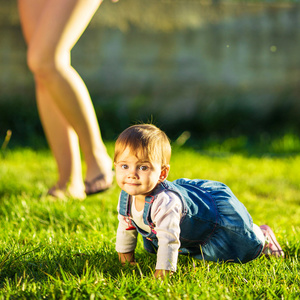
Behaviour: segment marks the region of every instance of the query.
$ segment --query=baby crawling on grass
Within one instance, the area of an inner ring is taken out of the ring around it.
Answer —
[[[116,142],[114,161],[117,183],[122,190],[120,196],[118,206],[118,218],[119,222],[116,241],[116,248],[121,263],[135,263],[134,253],[138,234],[142,235],[145,249],[149,252],[157,254],[156,270],[154,274],[156,278],[162,278],[168,274],[176,271],[178,254],[186,254],[198,259],[203,259],[216,262],[225,262],[246,263],[262,255],[284,257],[284,254],[271,228],[266,225],[256,226],[245,207],[225,184],[219,182],[207,180],[181,178],[171,182],[167,180],[170,167],[171,148],[169,140],[165,133],[152,124],[141,124],[129,127],[121,133]]]

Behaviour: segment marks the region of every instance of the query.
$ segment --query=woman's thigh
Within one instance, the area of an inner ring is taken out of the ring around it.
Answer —
[[[48,0],[18,0],[18,8],[21,25],[24,37],[27,44],[29,44],[32,37],[38,26],[39,20],[44,8],[47,1]]]
[[[38,0],[19,0],[19,8],[22,25],[25,37],[29,44],[30,48],[45,56],[58,54],[68,51],[70,51],[84,31],[101,3],[101,0]]]

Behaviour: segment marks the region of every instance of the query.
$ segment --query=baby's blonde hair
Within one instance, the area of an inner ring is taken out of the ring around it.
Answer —
[[[150,124],[138,124],[129,127],[122,132],[119,136],[117,140],[115,145],[115,149],[114,162],[117,162],[118,156],[123,153],[126,148],[129,147],[131,153],[138,157],[147,158],[150,162],[153,161],[160,163],[162,167],[163,167],[169,164],[171,156],[171,147],[170,142],[166,134],[161,130],[154,125]]]

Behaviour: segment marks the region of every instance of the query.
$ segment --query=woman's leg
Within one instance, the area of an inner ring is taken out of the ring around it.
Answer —
[[[36,81],[36,93],[38,110],[45,133],[49,144],[57,163],[59,176],[56,186],[50,189],[49,193],[56,196],[62,196],[62,191],[68,189],[68,193],[74,197],[81,198],[85,197],[82,175],[81,163],[78,138],[72,127],[68,125],[63,115],[60,113],[47,89],[40,83]],[[25,39],[28,45],[29,45],[36,29],[38,27],[39,19],[48,0],[42,0],[36,1],[34,5],[30,5],[29,1],[23,0],[19,0],[19,9],[22,28]]]
[[[62,162],[66,163],[66,154],[61,148],[66,149],[70,146],[75,144],[74,134],[72,130],[73,127],[78,135],[87,164],[86,180],[90,181],[100,174],[104,175],[100,182],[96,182],[96,186],[90,189],[106,188],[112,183],[111,162],[101,138],[97,121],[88,91],[80,77],[70,65],[70,51],[84,30],[100,3],[98,0],[55,0],[19,0],[19,6],[24,34],[29,46],[28,55],[28,63],[35,76],[40,114],[42,119],[49,142],[58,163],[60,175],[63,170],[72,170],[76,168],[62,166]],[[69,142],[63,147],[59,142],[57,126],[64,127],[63,131],[68,132]],[[61,122],[50,117],[48,111],[50,102],[56,106],[58,114],[61,114]],[[60,186],[66,184],[61,180]],[[73,152],[73,148],[68,152]]]
[[[40,117],[49,144],[57,163],[59,178],[57,184],[49,190],[49,194],[60,198],[66,196],[63,194],[67,194],[76,198],[85,199],[85,188],[83,183],[80,152],[78,139],[77,135],[71,126],[68,124],[55,105],[47,91],[41,84],[37,84],[36,92],[37,96],[37,103]]]

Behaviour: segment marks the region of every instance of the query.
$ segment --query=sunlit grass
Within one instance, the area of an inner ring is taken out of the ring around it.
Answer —
[[[182,177],[217,180],[226,183],[246,206],[257,224],[266,223],[272,226],[288,257],[283,260],[261,258],[244,265],[230,264],[218,264],[193,260],[187,257],[179,257],[178,271],[171,279],[164,282],[155,281],[152,276],[155,265],[155,256],[148,255],[143,249],[141,238],[138,243],[137,254],[138,266],[120,268],[114,248],[117,223],[117,205],[119,189],[116,185],[110,190],[100,195],[90,197],[84,201],[55,201],[44,194],[48,187],[56,181],[56,169],[54,161],[49,151],[34,151],[30,149],[7,150],[0,160],[0,299],[150,299],[296,299],[300,292],[300,266],[299,262],[300,252],[300,177],[299,172],[300,154],[275,156],[267,153],[258,155],[249,155],[239,152],[215,150],[202,151],[191,148],[179,148],[175,146],[171,164],[170,180]],[[109,151],[112,156],[113,143],[108,143]],[[273,141],[274,145],[282,143]]]

